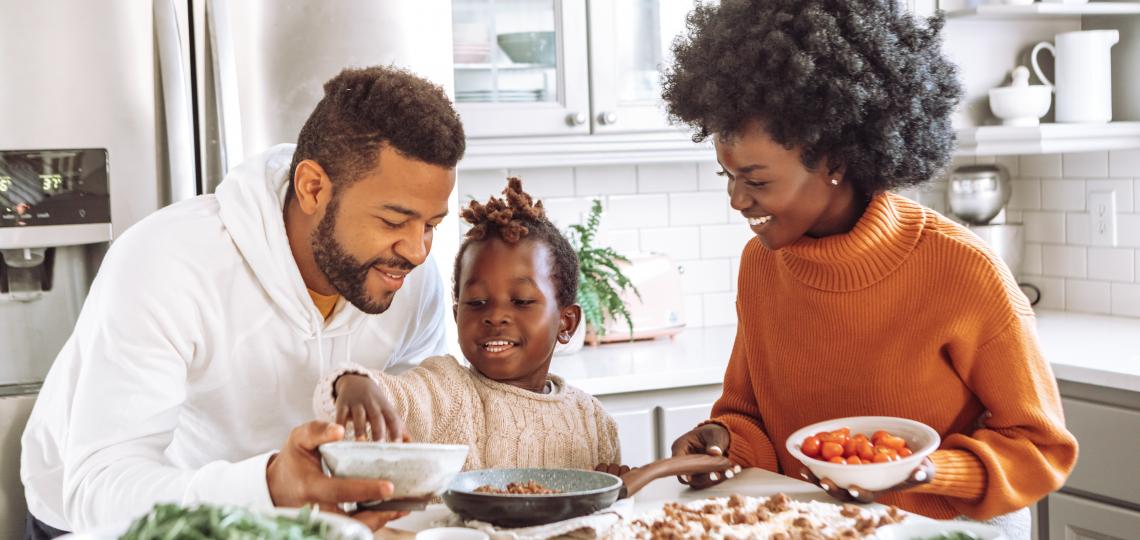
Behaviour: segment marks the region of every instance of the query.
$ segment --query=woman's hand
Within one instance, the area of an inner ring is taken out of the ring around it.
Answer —
[[[334,384],[335,396],[336,423],[348,428],[353,428],[355,440],[371,440],[382,441],[407,442],[411,440],[405,429],[404,423],[377,384],[367,377],[359,374],[348,373],[339,377]]]
[[[730,442],[730,435],[727,429],[718,424],[704,424],[688,432],[677,439],[672,445],[672,456],[692,454],[706,454],[714,456],[726,455]],[[705,474],[683,475],[678,477],[679,481],[695,489],[703,489],[717,484],[731,477],[740,470],[739,465],[723,471]]]
[[[801,467],[800,476],[805,480],[813,483],[821,487],[831,496],[842,501],[851,502],[869,503],[874,501],[883,494],[906,490],[931,481],[935,473],[935,466],[929,458],[924,458],[917,468],[913,470],[906,480],[901,483],[882,490],[875,491],[869,490],[853,485],[847,488],[841,488],[828,478],[819,479],[806,467]],[[856,468],[862,465],[849,465]]]

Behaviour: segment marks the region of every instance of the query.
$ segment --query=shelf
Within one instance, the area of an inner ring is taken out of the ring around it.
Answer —
[[[967,156],[978,155],[1010,155],[1100,151],[1117,149],[1140,148],[1140,122],[1114,122],[1106,124],[1063,124],[1049,123],[1031,127],[986,126],[961,129],[957,131],[958,147],[955,154]]]
[[[462,170],[477,170],[514,168],[628,164],[707,161],[715,160],[715,152],[710,140],[700,144],[692,142],[688,132],[675,131],[627,134],[577,135],[538,137],[521,137],[482,139],[469,139],[465,156],[458,166]]]
[[[997,19],[1039,17],[1049,18],[1106,15],[1133,15],[1140,14],[1140,3],[1125,3],[1092,2],[1083,4],[1035,3],[1027,5],[983,5],[972,8],[950,11],[945,14],[948,19]]]
[[[473,71],[471,70],[484,71],[496,70],[503,71],[542,70],[555,69],[556,66],[551,64],[502,64],[496,65],[489,63],[454,63],[454,69],[458,70]]]

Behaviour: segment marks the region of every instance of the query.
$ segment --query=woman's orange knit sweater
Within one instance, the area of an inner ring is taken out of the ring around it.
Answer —
[[[1057,384],[1039,349],[1032,310],[1004,264],[972,233],[937,213],[895,194],[876,195],[852,231],[818,239],[806,238],[777,251],[768,250],[755,238],[746,245],[740,266],[737,302],[738,330],[722,393],[713,410],[713,420],[731,431],[729,456],[739,463],[797,476],[801,466],[784,448],[790,433],[811,423],[843,416],[878,415],[905,417],[930,425],[942,435],[942,446],[931,457],[937,469],[932,483],[911,490],[884,495],[878,501],[941,520],[961,515],[983,520],[1028,506],[1062,485],[1077,458],[1077,441],[1065,428]]]

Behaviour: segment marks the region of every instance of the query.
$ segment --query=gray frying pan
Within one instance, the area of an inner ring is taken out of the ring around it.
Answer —
[[[631,471],[620,478],[610,474],[595,471],[564,469],[489,469],[464,472],[456,476],[442,497],[448,507],[463,518],[486,522],[502,527],[524,527],[546,524],[589,514],[608,507],[616,501],[633,495],[653,480],[670,476],[724,471],[733,467],[733,463],[725,457],[702,455],[684,455],[656,461]],[[532,481],[561,493],[548,495],[529,495],[477,493],[475,489],[487,485],[503,490],[508,483],[523,483]]]

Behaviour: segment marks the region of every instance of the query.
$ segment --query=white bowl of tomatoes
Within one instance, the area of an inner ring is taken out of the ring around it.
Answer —
[[[881,490],[903,483],[921,463],[923,459],[939,447],[941,440],[936,430],[920,422],[903,418],[879,416],[863,416],[834,419],[809,425],[791,434],[785,443],[788,451],[820,479],[828,478],[840,488],[857,487],[868,490]]]

